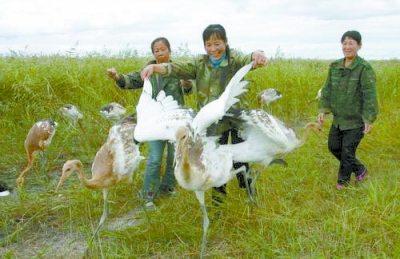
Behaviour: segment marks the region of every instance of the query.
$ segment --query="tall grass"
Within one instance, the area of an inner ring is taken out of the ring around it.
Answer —
[[[0,59],[0,152],[0,179],[14,187],[16,177],[27,161],[23,143],[30,127],[41,118],[54,117],[60,124],[47,152],[48,164],[46,170],[42,170],[38,161],[28,175],[23,189],[13,191],[11,196],[0,199],[0,258],[81,258],[88,245],[93,258],[199,258],[202,232],[202,213],[193,193],[180,188],[175,196],[157,199],[157,211],[137,214],[134,210],[142,205],[137,192],[142,188],[144,162],[136,172],[132,184],[122,184],[110,190],[109,218],[96,241],[90,244],[91,234],[102,214],[102,194],[82,187],[77,177],[71,177],[60,192],[53,191],[59,179],[62,164],[68,159],[77,158],[83,161],[88,177],[94,155],[106,139],[110,124],[99,115],[98,110],[104,104],[113,101],[119,102],[133,112],[141,91],[122,91],[106,76],[106,69],[114,66],[121,74],[142,68],[150,57],[139,57],[133,52],[114,56],[95,53],[84,58],[78,58],[73,55],[31,56],[14,55]],[[311,135],[305,145],[286,157],[289,167],[272,166],[266,169],[252,165],[263,172],[257,183],[258,206],[247,204],[245,191],[238,188],[236,179],[228,183],[228,195],[222,209],[223,217],[211,221],[207,251],[207,258],[393,258],[400,254],[400,226],[398,218],[400,207],[398,200],[399,180],[399,94],[400,62],[396,60],[384,61],[371,61],[378,77],[380,113],[371,133],[365,137],[359,148],[358,157],[369,167],[370,177],[359,188],[352,184],[343,191],[334,190],[337,174],[338,163],[327,150],[327,137],[330,121],[323,127],[323,136]],[[316,121],[317,103],[308,105],[307,100],[315,97],[318,89],[324,84],[330,61],[272,58],[269,66],[251,72],[245,77],[252,82],[245,98],[250,107],[255,107],[255,95],[262,89],[272,87],[282,91],[283,98],[272,104],[272,113],[297,131],[300,136],[305,122]],[[67,102],[77,105],[84,114],[85,132],[70,127],[56,111]],[[195,95],[186,97],[188,105],[194,107]],[[148,155],[145,143],[141,148],[143,155]],[[210,216],[216,211],[209,205]],[[210,192],[206,198],[210,205]]]

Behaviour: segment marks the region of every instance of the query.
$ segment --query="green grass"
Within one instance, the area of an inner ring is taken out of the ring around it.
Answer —
[[[138,196],[143,180],[144,162],[136,172],[132,184],[124,183],[110,190],[109,218],[104,225],[96,242],[90,243],[91,234],[97,225],[102,213],[102,192],[85,189],[76,177],[69,177],[64,188],[56,194],[55,190],[63,163],[69,159],[76,158],[83,160],[88,177],[94,156],[107,137],[110,124],[99,115],[98,110],[104,104],[113,101],[119,102],[133,112],[141,91],[122,91],[107,77],[106,69],[113,66],[122,74],[139,69],[150,59],[130,53],[113,56],[94,53],[84,58],[69,56],[22,56],[0,57],[0,99],[0,179],[14,187],[16,177],[28,160],[24,148],[24,140],[29,129],[37,120],[53,116],[60,124],[47,152],[48,166],[42,171],[38,158],[28,175],[23,189],[15,189],[11,196],[0,199],[0,258],[81,258],[89,245],[92,258],[198,258],[203,230],[201,210],[193,192],[179,188],[176,196],[157,200],[158,210],[148,213],[134,213],[135,208],[142,206]],[[257,183],[258,207],[248,204],[245,191],[238,188],[236,178],[228,184],[228,196],[222,209],[224,217],[211,221],[208,238],[207,258],[393,258],[400,254],[400,233],[398,192],[400,183],[399,156],[400,112],[399,94],[400,62],[396,60],[371,61],[378,78],[380,114],[370,134],[366,136],[359,147],[358,156],[369,168],[370,175],[362,186],[357,187],[353,184],[341,191],[334,190],[338,164],[326,148],[330,118],[324,126],[322,136],[311,134],[307,143],[287,156],[288,168],[274,165],[265,170],[254,164],[262,173]],[[307,100],[315,97],[318,90],[323,84],[327,75],[329,60],[270,59],[270,66],[250,72],[247,77],[252,83],[245,99],[254,108],[256,94],[264,88],[273,87],[281,91],[284,97],[272,105],[272,112],[301,135],[304,123],[317,120],[317,103],[307,105]],[[84,114],[85,133],[78,129],[71,129],[56,111],[67,102],[77,105]],[[194,107],[195,95],[187,97],[189,106]],[[141,145],[142,154],[147,155],[147,145]],[[209,204],[211,194],[207,192],[205,201]],[[215,213],[210,205],[209,214]]]

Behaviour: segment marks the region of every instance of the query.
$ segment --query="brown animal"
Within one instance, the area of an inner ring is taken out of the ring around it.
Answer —
[[[56,130],[57,124],[53,119],[44,119],[35,123],[29,131],[26,138],[25,143],[25,149],[28,155],[28,160],[27,165],[19,175],[16,181],[18,186],[22,186],[26,177],[27,172],[32,168],[34,159],[37,152],[43,152],[47,149],[51,142]]]
[[[69,160],[63,165],[62,174],[56,190],[57,192],[64,182],[71,174],[76,173],[83,185],[90,189],[103,189],[103,214],[97,227],[93,235],[92,240],[94,238],[107,217],[107,198],[108,188],[117,184],[126,179],[131,180],[133,173],[141,161],[145,158],[140,155],[139,147],[135,144],[134,137],[134,131],[136,124],[131,121],[131,117],[127,117],[119,123],[115,125],[110,129],[107,141],[100,149],[95,156],[92,166],[92,178],[87,180],[82,164],[80,160]]]

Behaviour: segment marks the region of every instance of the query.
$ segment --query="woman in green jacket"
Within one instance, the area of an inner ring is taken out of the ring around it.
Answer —
[[[372,125],[378,114],[378,108],[376,78],[374,71],[370,64],[362,58],[358,56],[358,52],[362,45],[361,34],[357,31],[346,31],[341,38],[342,49],[345,58],[334,61],[330,66],[328,78],[322,90],[319,108],[318,120],[322,124],[324,121],[324,115],[328,113],[333,113],[333,121],[330,130],[328,142],[328,147],[330,151],[340,162],[338,177],[336,188],[341,189],[349,183],[353,171],[356,177],[356,184],[360,183],[368,173],[366,168],[356,157],[356,150],[364,135],[370,132]]]
[[[174,192],[175,185],[174,166],[173,168],[174,156],[174,145],[165,141],[149,141],[149,151],[147,165],[144,174],[144,179],[142,195],[146,201],[146,209],[154,209],[154,200],[157,194],[168,194]],[[177,77],[172,76],[164,77],[154,74],[150,79],[153,87],[152,92],[153,99],[163,89],[167,95],[172,95],[180,105],[184,105],[184,99],[183,94],[190,91],[192,86],[191,82],[187,80],[181,80]],[[108,70],[108,75],[115,80],[118,86],[122,89],[137,89],[142,88],[144,83],[140,76],[140,72],[134,72],[126,75],[118,74],[114,67]],[[169,41],[165,37],[155,38],[151,44],[151,49],[155,59],[148,64],[158,64],[166,62],[170,62],[170,58],[171,50]],[[162,180],[160,171],[162,162],[164,147],[167,146],[167,153],[166,164]]]
[[[148,78],[154,73],[164,75],[177,76],[182,78],[195,80],[197,95],[197,109],[199,110],[208,103],[219,98],[225,89],[231,79],[239,69],[253,61],[254,61],[254,67],[260,67],[266,65],[268,61],[262,51],[256,51],[250,54],[243,54],[235,51],[229,48],[226,33],[224,27],[218,24],[211,24],[203,31],[203,41],[206,54],[202,54],[188,62],[168,63],[147,66],[141,73],[142,78]],[[233,144],[244,141],[238,136],[238,131],[230,122],[225,123],[226,130],[222,134],[219,143],[225,145],[228,141],[229,134],[231,134],[231,140]],[[222,198],[226,195],[226,185],[219,187],[215,187],[213,193],[213,201],[217,204],[222,202]],[[240,188],[246,188],[246,186],[243,175],[237,174]],[[245,165],[248,171],[250,166],[246,163],[233,163],[235,169]],[[232,109],[238,108],[234,106]]]

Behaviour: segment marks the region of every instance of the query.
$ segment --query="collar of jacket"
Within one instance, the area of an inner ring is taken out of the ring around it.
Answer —
[[[348,69],[353,70],[355,68],[362,62],[362,58],[357,55],[349,67],[345,67],[345,58],[339,60],[339,62],[337,62],[337,66],[336,67],[340,69]]]

